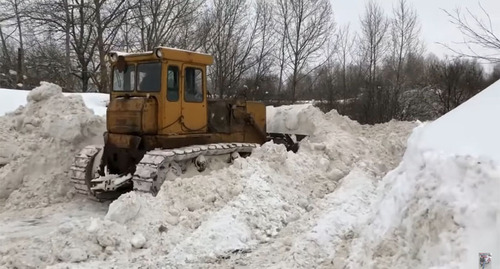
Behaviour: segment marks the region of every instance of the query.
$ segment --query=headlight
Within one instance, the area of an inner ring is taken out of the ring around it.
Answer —
[[[118,57],[116,53],[110,53],[109,56],[109,60],[110,58],[111,62],[115,63],[118,59]]]
[[[161,48],[157,48],[155,51],[155,55],[159,58],[161,59],[162,57],[162,52]]]

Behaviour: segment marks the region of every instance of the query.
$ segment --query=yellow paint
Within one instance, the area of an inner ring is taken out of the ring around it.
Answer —
[[[181,90],[182,94],[180,99],[181,105],[181,121],[183,132],[188,133],[205,133],[207,130],[207,105],[206,88],[205,67],[200,65],[188,64],[183,64],[182,68],[181,85]],[[202,71],[202,94],[200,98],[202,98],[201,102],[186,101],[187,92],[185,80],[186,80],[186,69],[193,68]]]
[[[259,128],[263,131],[266,132],[266,108],[264,104],[262,103],[251,101],[247,101],[246,104],[246,111],[251,114]]]
[[[175,101],[169,101],[167,98],[166,84],[168,83],[167,70],[169,66],[174,66],[179,68],[180,71],[182,64],[181,62],[167,60],[163,62],[162,69],[162,85],[161,98],[161,103],[159,117],[160,126],[159,130],[159,134],[171,134],[173,135],[182,133],[180,122],[181,110],[181,105],[179,100]],[[179,97],[180,99],[180,82],[179,85]],[[180,80],[180,73],[179,78]]]

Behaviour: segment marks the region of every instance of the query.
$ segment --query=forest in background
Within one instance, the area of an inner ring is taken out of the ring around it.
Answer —
[[[364,12],[360,17],[360,31],[354,31],[347,25],[338,25],[335,21],[335,11],[328,0],[174,0],[0,0],[0,87],[28,89],[38,86],[40,81],[49,81],[60,85],[68,92],[109,92],[109,66],[105,58],[109,51],[149,51],[160,45],[208,53],[214,56],[214,63],[209,69],[209,91],[213,96],[228,98],[243,94],[247,99],[264,101],[270,104],[285,104],[314,99],[323,110],[333,109],[362,123],[379,123],[391,120],[430,120],[450,111],[500,78],[500,58],[460,54],[456,57],[440,58],[425,49],[425,44],[422,40],[418,14],[407,0],[401,0],[390,10],[383,10],[375,0],[367,2]],[[488,17],[456,10],[445,13],[470,41],[480,46],[500,51],[500,41],[494,30],[488,27]],[[487,73],[480,61],[495,63],[493,70]]]

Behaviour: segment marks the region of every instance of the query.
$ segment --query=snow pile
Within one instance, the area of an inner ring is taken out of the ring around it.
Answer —
[[[32,90],[27,96],[27,104],[0,118],[0,186],[0,203],[5,203],[6,208],[19,208],[39,206],[43,206],[63,199],[72,188],[69,182],[68,171],[72,161],[72,157],[82,146],[90,143],[101,142],[104,129],[104,119],[94,115],[85,105],[80,96],[64,96],[60,87],[54,84],[42,82],[40,86]]]
[[[279,107],[267,106],[266,109],[266,128],[268,133],[281,133],[296,134],[309,135],[314,134],[316,127],[316,123],[310,119],[322,118],[321,111],[309,104],[302,104],[304,105],[284,106]]]
[[[0,117],[15,110],[21,106],[26,106],[27,102],[27,97],[31,91],[21,90],[6,89],[0,88]],[[101,116],[105,116],[107,104],[109,103],[109,94],[95,93],[63,93],[64,96],[70,97],[77,96],[81,96],[86,107],[93,111],[97,115]],[[42,85],[46,83],[43,81]]]
[[[500,234],[496,217],[500,212],[500,205],[496,193],[500,186],[500,166],[489,159],[479,159],[468,156],[446,156],[430,151],[419,151],[420,134],[426,129],[419,129],[414,133],[409,141],[408,149],[400,166],[385,177],[377,191],[379,198],[372,208],[375,213],[359,231],[350,244],[349,255],[346,268],[398,268],[402,267],[421,268],[473,268],[477,263],[477,254],[483,250],[494,250],[497,254]]]
[[[500,97],[500,81],[498,81],[469,100],[427,126],[421,136],[418,146],[420,150],[436,150],[448,155],[468,155],[481,158],[483,156],[494,160],[500,163],[500,143],[497,141],[500,136],[500,125],[497,124],[498,120]]]
[[[155,267],[165,267],[185,264],[216,263],[235,253],[244,253],[261,244],[274,239],[285,226],[294,221],[314,207],[314,201],[335,189],[337,174],[327,174],[328,161],[321,156],[314,159],[306,154],[295,156],[280,146],[269,144],[257,150],[253,156],[246,159],[238,159],[233,166],[205,175],[165,182],[157,198],[130,192],[111,204],[107,216],[101,220],[94,220],[91,226],[99,227],[91,230],[82,238],[82,231],[88,227],[77,228],[72,235],[54,235],[55,241],[63,243],[67,237],[78,238],[72,241],[71,246],[83,246],[90,241],[106,250],[103,255],[114,257],[129,253],[119,259],[141,264],[147,263],[151,256],[161,257],[152,261]],[[133,240],[139,234],[146,239],[140,251],[134,251]],[[100,254],[89,255],[90,260],[101,259]],[[322,169],[314,169],[317,162],[325,164]],[[305,176],[300,180],[293,178],[298,173]],[[88,249],[84,248],[85,253],[92,253]]]
[[[52,253],[60,253],[64,249],[74,250],[70,254],[40,262],[48,265],[61,261],[60,268],[85,257],[85,265],[92,267],[109,267],[128,264],[157,268],[175,266],[197,268],[204,265],[229,263],[237,266],[267,264],[264,259],[254,260],[238,259],[234,257],[268,257],[282,259],[289,248],[296,254],[298,262],[290,258],[285,261],[286,265],[314,264],[316,259],[326,259],[334,254],[331,247],[342,238],[350,236],[350,232],[358,223],[358,217],[367,214],[366,206],[375,198],[374,191],[376,181],[399,162],[405,147],[405,138],[416,124],[405,122],[395,122],[374,126],[362,126],[339,115],[334,111],[325,114],[310,105],[299,108],[281,107],[276,110],[287,109],[297,111],[305,118],[310,117],[315,125],[314,134],[300,142],[302,146],[297,154],[287,152],[283,146],[268,143],[255,150],[250,157],[236,160],[231,166],[190,177],[166,181],[157,197],[133,192],[123,195],[111,204],[106,217],[72,224],[75,228],[63,234],[56,232],[50,234]],[[284,251],[277,256],[271,255],[262,247],[277,242],[274,248]],[[308,255],[302,250],[306,247],[311,250],[316,247],[314,255]],[[337,230],[328,229],[330,223],[335,223]]]
[[[349,258],[345,268],[373,268],[405,267],[418,268],[478,268],[478,253],[485,252],[500,253],[500,201],[497,194],[500,189],[500,159],[498,141],[500,130],[495,124],[500,96],[500,80],[471,99],[434,122],[420,126],[411,136],[405,156],[400,166],[385,177],[377,191],[379,197],[373,207],[374,215],[370,217],[365,226],[358,229],[358,236],[350,242],[346,242],[349,246]]]
[[[90,109],[95,115],[104,116],[106,115],[106,110],[109,103],[109,94],[101,93],[63,93],[65,96],[70,97],[77,96],[81,96],[86,107]]]
[[[482,93],[435,122],[422,125],[416,129],[408,141],[408,148],[400,165],[378,182],[374,177],[385,170],[374,158],[354,158],[357,165],[348,175],[339,181],[339,187],[317,202],[312,210],[296,221],[285,227],[273,241],[245,255],[240,255],[227,262],[228,266],[242,264],[262,268],[468,268],[477,268],[479,252],[500,253],[500,201],[497,193],[500,188],[500,165],[498,161],[497,138],[500,129],[490,125],[497,113],[491,100],[497,100],[500,95],[500,81]],[[331,160],[343,158],[338,149],[342,148],[343,152],[352,152],[349,146],[359,149],[366,146],[366,155],[374,149],[361,142],[356,144],[347,136],[331,127],[322,129],[332,136],[312,137],[307,142],[319,149],[323,145]],[[383,145],[387,156],[400,150],[397,143],[386,142],[382,136],[391,137],[390,132],[383,132],[384,125],[370,127],[347,123],[342,129],[366,135],[357,137],[359,141],[365,141],[367,135],[372,139],[366,143],[372,146],[374,142]],[[315,126],[327,126],[321,119],[314,119]],[[349,158],[345,158],[335,166],[349,163]],[[388,159],[379,153],[384,163],[388,163]],[[341,126],[341,122],[337,121],[335,126]],[[470,122],[475,128],[468,128]]]
[[[351,120],[346,116],[342,116],[335,109],[325,114],[311,104],[299,105],[273,107],[267,107],[267,114],[268,118],[267,127],[268,132],[274,132],[310,135],[301,142],[301,151],[313,154],[319,150],[327,155],[330,162],[333,162],[336,170],[345,176],[355,164],[374,172],[379,176],[385,175],[389,167],[397,167],[406,146],[406,140],[409,133],[416,124],[411,122],[404,122],[392,121],[384,124],[370,125],[363,125]]]
[[[489,161],[479,160],[469,157],[445,157],[434,153],[415,150],[415,141],[419,132],[415,132],[410,140],[404,160],[398,168],[388,174],[380,184],[376,192],[379,196],[370,208],[373,213],[354,233],[353,238],[345,241],[347,256],[337,257],[331,261],[343,268],[472,268],[477,260],[478,248],[474,254],[467,251],[472,242],[467,239],[469,231],[477,229],[480,223],[485,234],[489,234],[491,238],[480,237],[472,238],[475,243],[486,249],[493,249],[499,233],[495,231],[496,216],[499,206],[495,194],[500,182],[499,167]],[[463,259],[469,259],[468,266],[463,265],[468,261]]]
[[[353,231],[365,221],[370,212],[369,205],[376,199],[375,188],[377,181],[374,175],[359,168],[354,168],[349,174],[338,182],[338,188],[334,191],[326,194],[322,199],[318,199],[310,209],[284,228],[274,240],[262,245],[250,254],[237,256],[228,264],[249,265],[253,268],[332,268],[332,258],[347,255],[343,246],[343,241],[351,239],[354,235]]]

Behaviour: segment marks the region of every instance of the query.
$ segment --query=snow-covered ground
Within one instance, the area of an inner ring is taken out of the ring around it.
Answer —
[[[233,165],[165,182],[157,197],[131,192],[108,204],[98,204],[73,194],[67,173],[74,152],[83,145],[99,141],[104,127],[103,117],[93,115],[81,98],[62,95],[54,85],[45,84],[28,94],[26,106],[0,118],[0,192],[0,268],[32,268],[49,266],[53,268],[353,268],[478,268],[478,252],[492,252],[492,269],[499,252],[500,225],[497,218],[499,212],[500,168],[493,153],[496,146],[492,136],[483,135],[481,145],[470,142],[470,135],[500,130],[494,126],[495,107],[480,98],[490,99],[500,95],[500,82],[435,122],[426,124],[393,121],[373,126],[361,125],[333,111],[325,114],[311,105],[303,105],[268,108],[268,129],[306,132],[311,135],[303,140],[298,154],[287,152],[282,146],[266,143],[246,159],[237,159]],[[475,133],[462,136],[453,133],[459,125],[464,126],[472,113],[484,123],[474,125]]]

